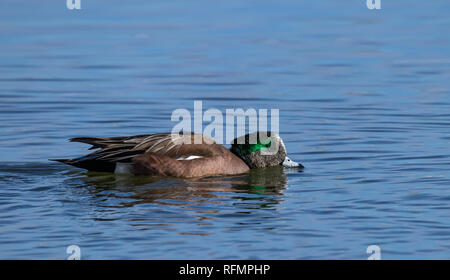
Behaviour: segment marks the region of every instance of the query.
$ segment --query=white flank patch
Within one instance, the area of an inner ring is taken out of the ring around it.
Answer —
[[[193,155],[189,155],[191,156],[177,158],[177,160],[191,160],[199,158],[203,158],[203,156]]]
[[[131,174],[132,172],[132,165],[129,163],[116,163],[116,165],[114,173],[117,174]]]

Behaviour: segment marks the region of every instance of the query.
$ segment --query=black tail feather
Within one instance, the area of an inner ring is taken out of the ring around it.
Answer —
[[[114,172],[116,164],[115,162],[104,161],[100,160],[93,160],[87,159],[80,158],[76,159],[50,159],[51,161],[55,161],[74,166],[80,168],[86,169],[90,171],[105,172]]]
[[[73,160],[71,159],[48,159],[51,161],[55,161],[71,165],[73,164]]]

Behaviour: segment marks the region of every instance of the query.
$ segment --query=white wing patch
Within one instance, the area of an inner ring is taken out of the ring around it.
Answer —
[[[121,163],[119,161],[116,165],[114,173],[117,174],[131,174],[132,172],[132,165],[129,163]]]
[[[199,158],[203,158],[203,156],[193,155],[189,155],[191,156],[186,156],[178,158],[176,159],[179,160],[191,160]]]

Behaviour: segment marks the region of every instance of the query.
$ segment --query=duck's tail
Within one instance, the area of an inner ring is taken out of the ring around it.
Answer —
[[[102,160],[90,159],[86,156],[84,157],[73,159],[48,159],[50,160],[59,162],[70,165],[80,168],[86,169],[90,171],[105,172],[113,172],[115,168],[116,164],[115,162],[103,161]]]
[[[51,161],[55,161],[71,165],[73,165],[74,161],[73,159],[48,159]]]

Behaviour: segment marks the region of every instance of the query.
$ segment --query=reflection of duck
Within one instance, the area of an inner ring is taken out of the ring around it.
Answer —
[[[74,138],[70,141],[87,143],[92,145],[91,149],[100,148],[95,151],[82,157],[74,159],[57,159],[61,162],[92,171],[156,175],[184,178],[189,178],[219,175],[233,175],[247,172],[251,169],[268,167],[281,165],[289,167],[304,168],[301,164],[293,162],[286,154],[286,149],[282,140],[277,134],[269,132],[248,134],[233,140],[230,151],[218,144],[212,139],[204,135],[191,133],[177,134],[160,134],[142,135],[127,137],[95,138]]]
[[[216,191],[218,185],[230,185],[235,193],[241,191],[251,193],[267,193],[276,194],[286,187],[287,179],[282,166],[274,166],[270,167],[250,170],[248,173],[236,176],[220,177],[210,177],[195,179],[190,181],[197,186],[210,187],[210,191]]]
[[[255,169],[243,174],[228,176],[223,176],[207,177],[185,180],[151,176],[117,176],[113,174],[91,172],[81,176],[85,187],[92,187],[91,191],[95,196],[103,199],[116,198],[125,198],[125,202],[120,200],[113,200],[120,205],[114,205],[114,207],[131,207],[137,204],[153,203],[160,204],[177,204],[181,202],[185,206],[196,202],[219,203],[213,200],[231,197],[233,193],[238,195],[234,197],[246,200],[244,196],[239,195],[240,193],[245,194],[256,194],[263,195],[254,201],[254,206],[278,203],[279,199],[272,195],[279,196],[286,187],[287,179],[282,166],[276,166],[259,169]]]

